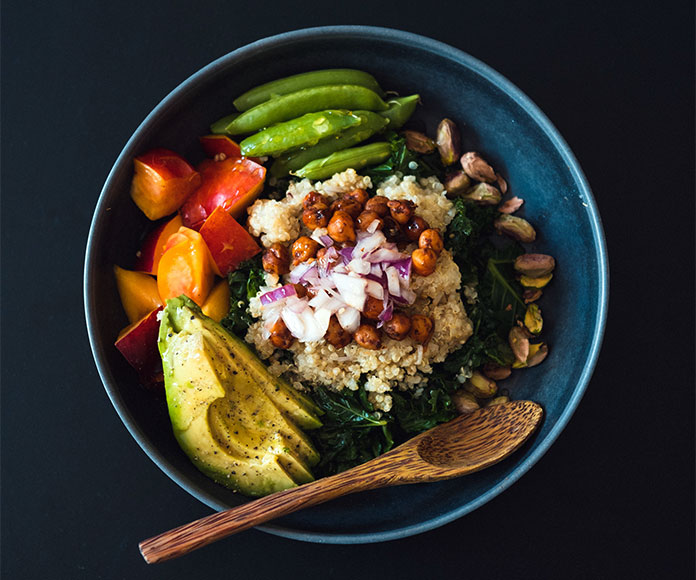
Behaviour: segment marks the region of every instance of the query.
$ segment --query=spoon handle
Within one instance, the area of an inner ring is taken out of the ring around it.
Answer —
[[[215,513],[140,542],[139,549],[146,562],[154,563],[178,557],[223,538],[301,509],[322,503],[350,493],[381,487],[389,483],[389,479],[380,472],[370,473],[359,467],[306,484],[269,495],[228,510]]]

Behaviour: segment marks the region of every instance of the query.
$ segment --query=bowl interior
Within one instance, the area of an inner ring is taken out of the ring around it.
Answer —
[[[520,213],[536,226],[539,236],[529,250],[555,255],[557,262],[553,283],[540,302],[545,318],[544,338],[550,346],[550,355],[542,365],[515,374],[504,383],[515,399],[532,399],[544,405],[546,419],[533,441],[501,464],[459,480],[375,491],[349,497],[287,517],[264,529],[287,536],[316,541],[359,542],[389,539],[428,529],[467,513],[507,487],[537,460],[560,432],[578,403],[593,368],[601,340],[605,316],[607,273],[601,228],[591,194],[571,153],[545,117],[514,87],[484,65],[461,52],[428,39],[391,30],[362,27],[335,27],[289,33],[250,45],[216,61],[182,84],[143,122],[124,149],[107,180],[96,211],[90,235],[85,272],[86,311],[94,355],[108,393],[126,426],[150,457],[174,480],[207,505],[220,510],[246,500],[209,480],[194,468],[173,438],[163,398],[140,388],[134,373],[112,345],[120,329],[126,325],[113,278],[112,264],[130,268],[148,222],[128,197],[133,156],[155,147],[170,147],[195,162],[203,157],[196,138],[208,132],[209,123],[231,112],[233,98],[252,86],[291,74],[319,68],[348,67],[371,71],[384,88],[404,95],[418,92],[423,100],[415,122],[432,131],[441,117],[451,117],[462,129],[463,149],[480,151],[507,180],[512,193],[526,200]]]

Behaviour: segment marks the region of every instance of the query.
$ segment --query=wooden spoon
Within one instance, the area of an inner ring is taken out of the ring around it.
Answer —
[[[261,498],[231,509],[213,514],[143,541],[139,545],[140,551],[147,563],[154,563],[178,557],[222,538],[279,517],[348,494],[388,486],[436,481],[457,477],[483,469],[498,462],[519,448],[534,431],[540,422],[544,411],[539,405],[530,401],[516,401],[480,409],[419,434],[393,450],[366,463],[341,473]]]

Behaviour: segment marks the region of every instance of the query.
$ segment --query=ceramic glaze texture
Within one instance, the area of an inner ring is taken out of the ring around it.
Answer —
[[[544,405],[545,421],[530,443],[505,462],[462,479],[368,492],[294,514],[262,529],[308,541],[347,543],[378,541],[411,535],[444,524],[482,505],[518,479],[550,446],[573,413],[588,382],[598,354],[605,322],[608,282],[605,247],[600,221],[588,186],[570,150],[543,114],[509,82],[474,58],[441,43],[399,31],[368,27],[332,27],[298,31],[259,41],[219,59],[183,83],[162,102],[134,133],[109,175],[97,207],[90,234],[85,271],[86,314],[95,359],[107,391],[122,420],[143,449],[173,480],[215,510],[237,505],[245,499],[213,483],[195,469],[173,439],[164,401],[139,388],[134,374],[112,345],[125,321],[113,279],[112,264],[130,267],[147,223],[128,196],[133,157],[153,147],[173,148],[195,163],[203,157],[196,138],[208,132],[209,123],[232,112],[232,99],[251,87],[284,76],[320,68],[349,67],[370,71],[384,87],[404,95],[419,92],[423,103],[413,122],[432,132],[441,117],[451,117],[462,129],[464,150],[477,150],[508,180],[510,191],[526,201],[518,214],[530,220],[540,235],[527,251],[553,254],[557,262],[553,281],[541,302],[545,319],[544,337],[550,346],[550,355],[542,365],[515,374],[505,384],[514,399],[531,399]]]

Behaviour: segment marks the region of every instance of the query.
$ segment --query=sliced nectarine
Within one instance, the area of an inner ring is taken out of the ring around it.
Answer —
[[[170,298],[186,295],[201,306],[211,290],[215,278],[214,263],[205,242],[199,233],[186,227],[182,227],[170,237],[158,265],[157,276],[157,285],[162,302]]]
[[[162,379],[162,364],[157,343],[159,329],[158,312],[162,310],[162,306],[160,306],[122,330],[115,343],[116,348],[120,351],[129,363],[138,373],[142,382],[146,384],[156,383]]]
[[[228,313],[230,309],[230,291],[228,281],[224,279],[218,282],[208,296],[201,308],[203,313],[217,322],[220,322]]]
[[[118,290],[124,310],[130,323],[133,323],[139,320],[146,314],[158,307],[163,305],[158,289],[157,283],[154,278],[149,275],[143,273],[126,270],[118,266],[114,266],[114,271],[117,283]]]
[[[220,275],[226,276],[230,272],[234,270],[244,261],[259,253],[261,249],[252,236],[222,207],[218,207],[207,218],[199,232],[204,239],[216,264]]]
[[[135,267],[135,271],[149,274],[156,275],[159,261],[164,251],[167,242],[170,236],[177,231],[183,224],[181,217],[178,213],[176,216],[160,225],[147,236],[137,256]]]

